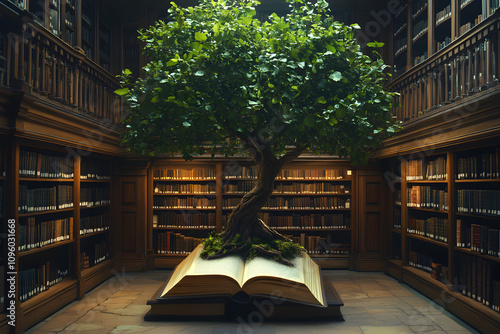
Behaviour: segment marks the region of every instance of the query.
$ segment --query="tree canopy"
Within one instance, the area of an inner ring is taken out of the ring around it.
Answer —
[[[200,0],[196,7],[182,8],[172,2],[168,20],[158,22],[140,34],[148,61],[142,78],[135,79],[127,69],[122,72],[122,88],[116,92],[125,96],[129,109],[123,143],[140,154],[181,154],[187,159],[206,153],[231,155],[245,152],[255,158],[265,149],[276,157],[283,157],[293,146],[298,153],[306,151],[349,157],[356,162],[363,162],[370,151],[380,146],[382,139],[392,135],[398,129],[389,113],[394,94],[385,90],[386,66],[376,52],[370,56],[364,55],[356,41],[357,25],[348,26],[334,20],[325,0],[310,3],[300,0],[288,0],[291,12],[282,18],[273,13],[264,23],[256,18],[257,0]],[[381,46],[376,42],[368,45],[374,48]]]

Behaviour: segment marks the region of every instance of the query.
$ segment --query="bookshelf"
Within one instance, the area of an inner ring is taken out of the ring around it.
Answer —
[[[434,54],[439,52],[473,28],[495,12],[499,5],[498,0],[437,0],[433,1],[421,0],[401,1],[401,11],[395,15],[392,26],[393,32],[393,72],[396,76],[401,74],[423,62]]]
[[[96,9],[94,0],[88,0],[84,1],[82,0],[81,9],[81,47],[84,51],[88,58],[95,59],[95,36],[96,32],[95,30],[96,26],[95,13]]]
[[[387,272],[422,291],[433,298],[439,290],[440,284],[448,284],[447,293],[454,299],[454,304],[444,306],[459,314],[466,308],[475,313],[490,314],[485,323],[473,325],[484,328],[500,321],[500,282],[500,248],[499,243],[500,231],[500,167],[500,147],[481,143],[470,143],[465,145],[400,157],[394,164],[393,169],[402,171],[393,181],[393,219],[391,251]],[[484,312],[484,307],[495,312]]]
[[[164,162],[157,162],[152,171],[152,236],[156,268],[170,267],[195,247],[212,231],[222,231],[231,211],[238,203],[244,194],[253,188],[258,172],[250,165],[228,162],[216,162],[205,165],[187,164],[171,165]],[[284,169],[276,178],[274,192],[260,212],[260,218],[270,226],[304,246],[311,256],[323,259],[340,259],[345,267],[351,250],[352,200],[351,169],[347,166],[334,167],[326,165],[318,167],[318,163],[292,165]]]
[[[109,250],[111,165],[109,158],[92,153],[86,152],[81,155],[69,155],[65,149],[54,145],[39,146],[29,143],[16,143],[14,151],[14,172],[13,179],[15,197],[10,209],[16,222],[17,254],[16,258],[17,278],[16,300],[18,301],[16,314],[22,321],[24,328],[28,328],[73,300],[81,297],[88,291],[109,277],[114,266]]]
[[[61,12],[64,13],[64,24],[63,22],[64,30],[64,36],[63,38],[65,42],[72,46],[76,46],[76,33],[77,3],[78,0],[64,0],[64,10]]]
[[[213,230],[221,231],[216,223],[217,211],[217,176],[215,164],[201,164],[193,166],[162,164],[156,164],[152,172],[153,186],[153,218],[152,222],[153,234],[153,242],[155,261],[159,267],[163,263],[183,257],[190,252]]]

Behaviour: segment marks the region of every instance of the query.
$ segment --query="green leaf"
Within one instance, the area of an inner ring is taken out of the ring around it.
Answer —
[[[342,74],[340,72],[336,71],[330,75],[329,78],[336,82],[341,80],[342,78]]]
[[[317,101],[317,102],[322,104],[326,104],[327,102],[324,96],[322,96],[318,98]]]
[[[242,17],[241,20],[245,25],[250,25],[252,21],[252,18],[250,17]]]
[[[204,71],[203,70],[199,70],[193,75],[198,76],[203,76],[204,75]]]
[[[168,65],[168,67],[177,65],[179,61],[177,58],[173,58],[169,60],[166,64],[167,67]]]
[[[337,124],[338,122],[338,120],[332,117],[331,117],[328,122],[329,124],[329,125],[333,126]]]
[[[133,73],[128,69],[124,69],[122,72],[123,75],[130,75]]]
[[[371,42],[370,42],[366,44],[368,47],[379,48],[384,46],[384,43],[375,41]]]
[[[218,37],[217,36],[219,35],[220,27],[220,26],[217,22],[213,27],[214,36]]]
[[[200,42],[204,42],[207,38],[206,34],[199,32],[195,32],[195,39]]]
[[[129,92],[129,88],[121,88],[116,90],[115,89],[114,93],[121,96],[125,95]]]
[[[155,96],[151,99],[151,102],[156,103],[158,103],[160,101],[158,96],[157,95]]]
[[[304,124],[309,127],[313,127],[315,124],[315,119],[313,114],[309,114],[305,117],[304,122]]]

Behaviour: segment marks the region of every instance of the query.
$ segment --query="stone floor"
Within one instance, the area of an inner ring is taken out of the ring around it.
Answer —
[[[275,322],[271,323],[239,322],[146,322],[143,318],[150,308],[146,304],[168,275],[168,271],[155,271],[140,273],[119,273],[90,292],[81,301],[75,301],[26,332],[29,333],[88,333],[92,334],[109,333],[145,333],[149,334],[162,333],[211,334],[266,334],[349,333],[382,334],[400,333],[453,334],[478,333],[467,325],[412,289],[381,273],[364,273],[341,270],[325,271],[325,276],[332,280],[345,305],[341,309],[345,321],[335,322]]]

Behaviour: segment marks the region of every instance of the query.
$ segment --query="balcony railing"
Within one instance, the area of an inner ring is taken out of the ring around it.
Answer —
[[[81,52],[65,43],[42,27],[27,18],[23,18],[22,31],[18,34],[11,32],[4,36],[5,64],[2,74],[0,84],[30,92],[66,106],[78,113],[87,117],[100,119],[104,118],[116,123],[120,120],[122,109],[121,99],[113,93],[119,86],[118,80],[87,57]]]
[[[398,120],[406,122],[421,118],[430,112],[443,106],[488,89],[498,84],[499,72],[499,47],[500,11],[496,13],[440,51],[428,59],[392,81],[389,85],[390,90],[400,93],[396,100],[400,105],[393,108],[392,112]]]

